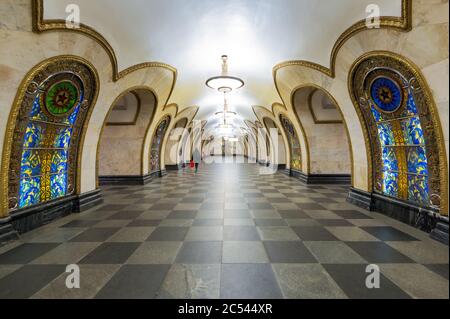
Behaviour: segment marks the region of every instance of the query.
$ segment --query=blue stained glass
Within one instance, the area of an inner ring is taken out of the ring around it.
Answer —
[[[378,127],[380,142],[382,146],[391,146],[395,145],[395,138],[393,133],[391,124],[387,123],[381,123],[377,125],[379,126]]]
[[[398,197],[398,192],[399,188],[398,183],[398,173],[389,172],[385,171],[384,173],[383,171],[383,193],[388,196],[394,197]]]
[[[408,200],[426,205],[430,204],[429,203],[429,186],[428,177],[424,176],[420,176],[408,175]]]
[[[58,132],[54,146],[54,147],[59,148],[65,148],[65,149],[69,148],[73,129],[70,127],[62,129]]]
[[[67,192],[67,174],[55,174],[57,175],[52,175],[50,179],[51,191],[51,195],[52,199],[54,199],[65,196]]]
[[[81,103],[79,103],[74,109],[72,113],[68,118],[68,124],[72,125],[76,122],[77,116],[78,116],[81,105]],[[80,101],[83,101],[84,99],[84,93],[80,88]]]
[[[410,116],[419,114],[418,113],[417,106],[416,106],[414,98],[412,94],[409,94],[408,98],[407,107],[408,115]]]
[[[377,79],[374,81],[370,90],[371,96],[375,104],[382,110],[388,112],[392,112],[396,110],[401,106],[402,100],[402,92],[398,85],[392,80],[389,78],[383,77]]]
[[[25,132],[23,148],[34,148],[39,147],[40,142],[42,141],[43,131],[42,127],[39,125],[32,122],[30,122],[27,127],[26,131]]]
[[[68,166],[67,161],[68,163],[68,151],[55,151],[52,160],[51,169],[51,173],[62,173],[67,171]]]
[[[425,147],[410,147],[408,150],[407,158],[408,162],[408,173],[424,175],[428,175],[428,165]]]
[[[33,178],[22,178],[20,182],[20,186],[19,197],[18,202],[19,208],[22,208],[34,205],[40,203],[40,177],[35,177]]]
[[[22,178],[35,176],[40,174],[41,168],[41,162],[39,154],[39,152],[34,150],[26,150],[22,152],[21,166],[21,170],[20,174]]]
[[[402,128],[404,133],[406,144],[411,145],[423,145],[425,144],[425,140],[420,120],[418,117],[414,117],[409,119],[402,121]]]
[[[38,95],[35,99],[33,103],[33,104],[30,115],[31,117],[38,116],[41,110],[39,99],[41,97]]]
[[[374,118],[376,122],[379,122],[383,120],[383,118],[380,112],[372,105],[371,108],[372,113]]]
[[[383,166],[385,171],[398,171],[398,162],[394,149],[384,147],[382,152]]]

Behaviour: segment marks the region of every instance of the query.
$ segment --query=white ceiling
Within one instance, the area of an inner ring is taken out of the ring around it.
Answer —
[[[241,119],[255,119],[252,109],[253,105],[269,107],[275,102],[280,102],[272,79],[272,68],[279,62],[296,59],[307,60],[328,66],[332,48],[337,39],[349,26],[366,17],[366,6],[374,0],[151,0],[44,0],[44,19],[61,19],[66,16],[65,9],[67,4],[79,4],[81,11],[81,22],[94,28],[108,40],[116,51],[120,70],[138,63],[149,61],[165,62],[177,68],[179,72],[178,81],[170,102],[177,103],[182,108],[195,105],[201,107],[197,119],[208,119],[223,106],[223,96],[205,87],[206,78],[220,74],[221,55],[228,54],[230,74],[242,77],[246,83],[245,87],[229,97],[230,108],[238,113]],[[401,0],[377,0],[382,16],[401,16]]]

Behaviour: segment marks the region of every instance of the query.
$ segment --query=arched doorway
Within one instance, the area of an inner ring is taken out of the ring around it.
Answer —
[[[285,169],[287,156],[286,149],[284,141],[282,134],[277,125],[272,119],[267,117],[262,120],[267,130],[266,139],[267,146],[268,152],[268,165],[274,167],[278,167],[278,169]]]
[[[183,118],[178,121],[173,128],[169,134],[166,146],[165,159],[165,165],[167,170],[177,170],[181,168],[183,162],[184,154],[183,156],[184,148],[182,144],[181,144],[187,132],[186,128],[188,124],[188,118]]]
[[[155,96],[150,90],[141,88],[128,90],[120,95],[114,102],[106,119],[99,143],[97,164],[98,166],[98,176],[100,185],[127,185],[142,184],[146,182],[142,171],[143,149],[143,145],[146,133],[153,120],[157,104],[157,100]]]

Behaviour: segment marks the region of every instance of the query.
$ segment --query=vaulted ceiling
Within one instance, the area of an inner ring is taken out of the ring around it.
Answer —
[[[178,69],[178,80],[170,102],[178,104],[182,108],[193,106],[201,107],[196,119],[214,121],[213,115],[223,107],[223,96],[205,86],[206,79],[219,74],[221,64],[220,55],[228,54],[230,73],[245,79],[246,86],[229,97],[230,108],[238,113],[240,122],[256,119],[251,107],[255,105],[269,107],[276,102],[281,102],[274,85],[272,70],[276,64],[288,60],[307,60],[328,67],[333,46],[341,34],[352,25],[367,16],[366,7],[374,0],[155,0],[44,0],[44,19],[62,19],[66,17],[65,9],[68,4],[79,4],[81,11],[81,22],[95,29],[105,37],[115,50],[120,70],[142,62],[157,61],[169,64]],[[377,0],[382,16],[401,16],[401,0]]]

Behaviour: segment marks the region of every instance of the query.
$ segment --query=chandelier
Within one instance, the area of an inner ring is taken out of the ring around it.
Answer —
[[[242,88],[245,84],[243,80],[239,78],[228,75],[228,56],[223,54],[222,59],[222,73],[220,76],[216,76],[211,78],[206,81],[206,84],[208,87],[223,93],[229,93],[235,90]]]
[[[229,111],[229,109],[226,97],[226,93],[224,93],[224,107],[223,111],[217,112],[215,114],[216,116],[230,118],[234,117],[238,114],[235,112]]]

